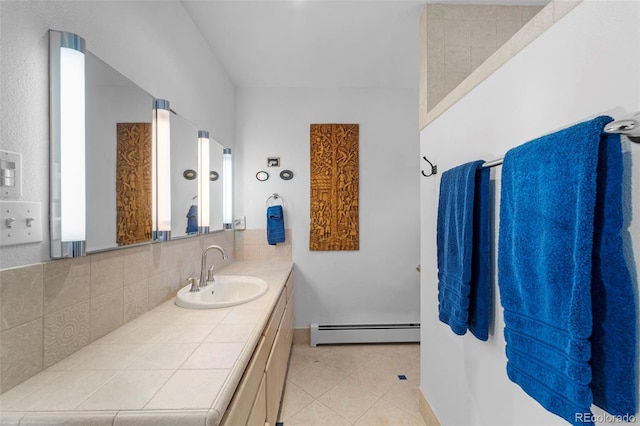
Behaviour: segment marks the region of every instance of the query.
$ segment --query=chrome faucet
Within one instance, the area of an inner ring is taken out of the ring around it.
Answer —
[[[221,246],[217,245],[211,245],[204,250],[202,254],[200,275],[199,288],[203,288],[207,285],[209,281],[214,281],[213,276],[213,267],[207,272],[207,255],[210,250],[215,249],[219,251],[222,255],[222,259],[225,260],[229,257],[228,256],[225,250]]]

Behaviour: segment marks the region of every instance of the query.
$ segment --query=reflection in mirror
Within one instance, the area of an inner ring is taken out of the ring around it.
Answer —
[[[120,246],[150,241],[152,228],[151,201],[151,132],[153,97],[90,52],[86,54],[86,76],[87,192],[87,251],[104,250]]]
[[[198,128],[179,114],[172,111],[171,118],[171,182],[172,204],[172,238],[183,237],[187,235],[196,235],[198,231],[197,210],[200,203],[197,196],[198,192],[198,180],[202,178],[210,179],[211,172],[204,177],[197,173],[195,180],[191,178],[192,172],[198,170]],[[222,184],[221,179],[210,181],[210,195],[209,199],[210,211],[209,232],[223,229],[222,214]],[[222,168],[223,147],[214,139],[210,137],[210,169],[221,175]]]
[[[87,253],[152,242],[152,162],[151,145],[154,97],[136,85],[91,52],[86,51],[86,108],[87,240],[86,245]],[[187,217],[193,197],[197,194],[197,179],[189,181],[182,175],[185,170],[197,170],[197,128],[178,114],[171,114],[171,160],[172,238],[189,235],[187,231]],[[210,231],[222,230],[222,178],[210,182]],[[210,156],[211,170],[222,175],[223,146],[211,139]]]
[[[189,179],[184,176],[186,170],[197,170],[197,152],[198,128],[183,117],[172,111],[170,132],[171,138],[171,193],[172,197],[171,204],[171,232],[172,238],[183,237],[188,234],[197,234],[198,228],[197,217],[198,197],[197,199],[198,188],[197,183],[201,176],[197,175],[195,179]]]
[[[223,230],[223,191],[222,187],[223,183],[221,178],[222,174],[223,154],[223,146],[212,138],[210,140],[210,152],[211,156],[210,163],[210,167],[211,171],[209,175],[210,183],[210,231]]]

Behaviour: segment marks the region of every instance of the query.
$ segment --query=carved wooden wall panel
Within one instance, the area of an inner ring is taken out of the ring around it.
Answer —
[[[359,124],[312,124],[310,131],[310,237],[309,249],[314,251],[329,250],[359,250]]]
[[[116,195],[117,215],[116,213],[117,229],[116,240],[118,245],[126,245],[152,240],[152,154],[151,123],[117,123]]]

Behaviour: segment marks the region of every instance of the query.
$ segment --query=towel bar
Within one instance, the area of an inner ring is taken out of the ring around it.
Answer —
[[[640,143],[640,113],[636,113],[634,118],[613,121],[606,125],[603,130],[606,133],[614,134],[618,133],[626,136],[633,142]],[[481,166],[484,168],[490,168],[503,164],[503,157],[498,159],[486,162]]]

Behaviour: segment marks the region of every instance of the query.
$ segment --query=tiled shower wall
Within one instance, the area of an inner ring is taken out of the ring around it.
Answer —
[[[432,3],[426,5],[426,83],[426,99],[426,111],[430,110],[466,78],[474,70],[517,32],[542,9],[542,6],[455,5],[448,5]]]
[[[202,250],[210,244],[219,244],[231,255],[226,262],[213,253],[211,262],[219,268],[234,260],[234,232],[218,232],[210,235],[95,254],[80,258],[59,260],[0,271],[0,393],[5,391],[172,297],[188,278],[198,274]]]

